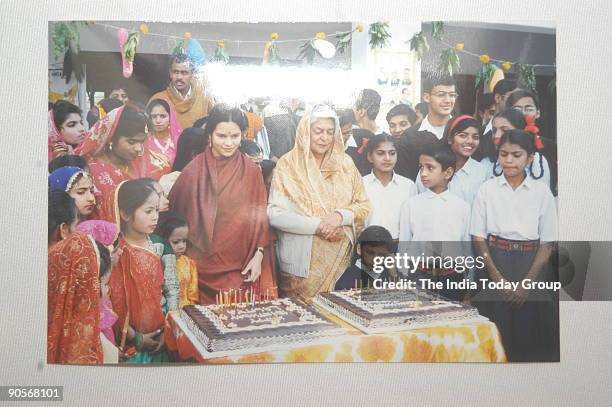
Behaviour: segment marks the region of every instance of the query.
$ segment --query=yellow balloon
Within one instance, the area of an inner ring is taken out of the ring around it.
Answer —
[[[500,69],[496,69],[491,78],[488,85],[490,93],[494,91],[493,90],[495,86],[500,80],[504,79],[504,74],[502,70]]]

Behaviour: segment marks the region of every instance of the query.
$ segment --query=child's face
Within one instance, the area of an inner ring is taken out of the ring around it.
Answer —
[[[421,180],[423,184],[426,188],[435,190],[435,189],[447,186],[452,174],[452,167],[442,171],[442,165],[432,157],[422,154],[419,158],[419,164]]]
[[[438,85],[433,87],[430,93],[424,93],[424,101],[429,104],[429,111],[440,116],[447,116],[451,114],[454,108],[457,96],[454,85]]]
[[[358,246],[360,248],[359,253],[361,257],[361,263],[372,269],[374,262],[374,258],[379,256],[384,257],[391,255],[391,253],[386,245],[382,244],[378,245],[370,244],[365,243]]]
[[[95,205],[94,189],[92,179],[88,176],[83,176],[70,188],[69,194],[75,201],[79,214],[83,216],[89,215],[93,212]]]
[[[474,127],[469,127],[464,130],[455,134],[449,142],[452,151],[457,155],[465,158],[469,158],[474,152],[477,148],[479,144],[479,134],[478,130]]]
[[[176,256],[184,255],[186,251],[187,246],[188,230],[188,226],[184,226],[175,228],[168,238],[170,244]]]
[[[520,111],[525,115],[532,116],[537,120],[540,116],[540,112],[537,108],[534,100],[530,97],[523,97],[518,100],[513,106],[513,108]]]
[[[397,162],[397,156],[396,149],[392,143],[388,142],[383,142],[376,147],[372,153],[368,153],[368,159],[372,164],[373,168],[379,172],[387,173],[393,171],[394,168]]]
[[[498,117],[493,119],[492,125],[493,131],[493,141],[498,142],[505,131],[515,129],[515,127],[506,119],[502,117]]]
[[[412,125],[409,120],[407,115],[397,115],[390,118],[388,123],[389,125],[389,129],[391,134],[395,139],[399,139],[404,131]]]
[[[134,232],[147,235],[153,233],[157,225],[159,214],[159,195],[153,191],[141,206],[136,209],[133,215],[126,220],[129,227]]]
[[[516,177],[524,174],[525,169],[530,165],[533,160],[533,154],[529,154],[519,145],[506,142],[499,147],[499,160],[502,167],[504,175],[508,178]]]

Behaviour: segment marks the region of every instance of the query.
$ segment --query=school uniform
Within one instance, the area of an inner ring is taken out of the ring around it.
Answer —
[[[411,198],[403,204],[400,213],[400,237],[399,249],[400,253],[407,253],[412,256],[429,255],[449,256],[454,257],[471,255],[471,238],[469,233],[470,217],[470,206],[463,200],[448,190],[437,194],[426,188],[426,191]],[[467,272],[458,273],[453,269],[446,270],[438,276],[433,276],[432,271],[426,267],[414,273],[413,279],[428,278],[433,280],[445,282],[444,289],[437,292],[442,296],[454,300],[462,300],[464,296],[464,290],[447,290],[445,280],[460,281],[467,277]]]
[[[438,138],[436,139],[441,140],[443,137],[445,126],[446,125],[438,126],[433,126],[429,120],[429,115],[426,115],[422,122],[420,123],[418,132],[422,132],[426,131],[433,134]]]
[[[393,239],[398,239],[399,235],[399,225],[400,211],[402,206],[408,199],[416,194],[416,188],[414,182],[409,179],[394,173],[390,182],[385,186],[380,182],[373,172],[363,177],[364,186],[369,199],[372,204],[372,209],[365,223],[366,227],[373,225],[378,225],[386,228],[390,233]]]
[[[522,281],[529,271],[541,242],[553,242],[557,240],[557,209],[550,188],[545,184],[526,177],[523,183],[514,190],[507,181],[504,175],[486,181],[482,186],[473,204],[470,229],[472,235],[486,239],[493,261],[506,280],[511,281]],[[519,309],[503,300],[498,291],[485,289],[475,297],[475,303],[483,315],[487,316],[498,325],[509,361],[559,361],[558,293],[544,290],[531,290],[527,300]],[[545,267],[538,276],[538,281],[553,281],[557,279],[551,267]],[[487,273],[483,270],[482,278],[488,279]]]
[[[462,168],[455,172],[448,185],[449,191],[453,193],[462,199],[470,205],[472,204],[480,187],[489,177],[488,169],[485,165],[475,160],[470,157],[466,162]],[[422,183],[419,172],[417,176],[416,184],[418,193],[426,192],[427,188]]]

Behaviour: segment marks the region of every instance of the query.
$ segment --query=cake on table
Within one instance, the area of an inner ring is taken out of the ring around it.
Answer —
[[[291,299],[284,298],[264,301],[250,301],[241,303],[217,304],[204,306],[196,305],[188,305],[183,307],[180,313],[182,319],[208,352],[228,352],[233,351],[256,352],[276,347],[280,348],[286,345],[298,343],[310,343],[323,338],[344,334],[345,330],[324,316],[313,307]]]
[[[475,308],[469,305],[445,299],[430,292],[421,290],[369,289],[352,289],[318,294],[313,303],[326,310],[366,333],[374,333],[387,332],[478,320],[485,319],[480,316]]]

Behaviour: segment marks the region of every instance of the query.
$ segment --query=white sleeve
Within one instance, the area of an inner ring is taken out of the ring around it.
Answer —
[[[551,188],[551,184],[550,177],[551,176],[550,169],[548,162],[545,156],[542,153],[542,165],[544,173],[544,174],[542,178],[545,183],[549,188],[550,189]]]
[[[282,231],[296,234],[307,235],[314,235],[321,221],[319,218],[312,217],[299,214],[290,209],[291,205],[286,198],[281,196],[271,189],[267,212],[269,219],[270,225]]]
[[[417,195],[417,188],[415,183],[411,180],[409,180],[409,188],[408,197],[412,197]],[[419,178],[420,180],[420,177]]]
[[[470,222],[470,235],[480,237],[487,239],[486,201],[485,184],[482,184],[473,203]]]
[[[403,203],[400,210],[399,225],[399,241],[402,242],[402,241],[406,242],[412,240],[412,232],[410,228],[410,199]]]
[[[538,231],[541,242],[553,242],[558,240],[558,225],[557,208],[552,194],[549,188],[544,188],[544,197],[539,217]]]
[[[471,241],[470,227],[470,223],[471,215],[469,206],[468,206],[464,216],[463,222],[463,231],[461,240],[464,241]]]
[[[420,175],[421,174],[420,171],[419,171],[416,177],[416,182],[415,180],[417,192],[419,194],[425,192],[427,189],[422,183]]]

